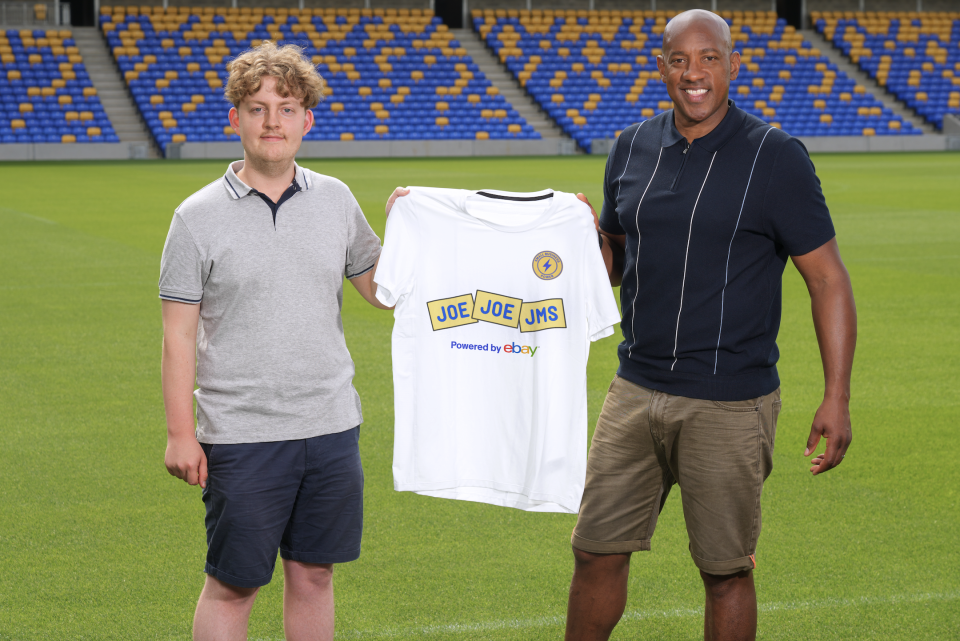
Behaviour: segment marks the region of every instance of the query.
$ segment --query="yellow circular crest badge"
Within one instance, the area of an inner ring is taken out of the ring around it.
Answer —
[[[533,261],[533,270],[538,278],[545,280],[552,280],[559,276],[562,271],[563,265],[561,259],[556,253],[549,251],[544,251],[537,254]]]

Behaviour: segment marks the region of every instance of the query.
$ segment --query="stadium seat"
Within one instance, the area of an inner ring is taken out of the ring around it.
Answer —
[[[878,83],[939,129],[943,128],[944,113],[960,114],[960,12],[882,12],[811,12],[811,19],[820,33]],[[886,130],[903,130],[905,123],[895,125],[891,122],[881,122],[877,134]],[[886,121],[885,113],[879,120]]]
[[[103,110],[96,91],[90,80],[70,30],[25,30],[9,29],[0,33],[0,103],[3,107],[0,123],[0,143],[96,142],[115,142],[119,141]],[[100,133],[91,137],[79,129],[73,134],[76,109],[90,110],[101,115]]]
[[[174,141],[222,141],[239,139],[225,124],[229,105],[223,95],[227,63],[238,54],[267,40],[302,46],[326,81],[325,99],[314,109],[316,124],[305,140],[476,139],[479,132],[505,137],[540,138],[486,78],[445,25],[427,9],[368,9],[182,8],[102,6],[101,27],[124,78],[153,136],[162,148]],[[481,117],[482,110],[502,109],[514,120],[491,122]],[[510,129],[515,119],[522,126],[519,133]],[[441,115],[449,120],[447,125],[436,124]]]
[[[672,108],[672,103],[657,70],[656,59],[661,52],[663,28],[676,11],[495,10],[474,10],[471,15],[475,30],[541,106],[583,148],[589,150],[593,139],[614,137],[627,126]],[[730,89],[739,107],[797,136],[861,135],[865,126],[878,126],[877,133],[920,133],[895,115],[882,109],[882,104],[832,64],[773,12],[725,11],[719,14],[729,23],[742,62],[739,76]],[[859,116],[858,107],[880,108],[880,116]]]

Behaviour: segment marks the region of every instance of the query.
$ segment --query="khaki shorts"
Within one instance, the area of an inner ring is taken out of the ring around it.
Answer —
[[[658,517],[673,483],[679,484],[691,555],[697,567],[708,574],[725,575],[755,568],[755,548],[761,528],[761,496],[763,483],[771,471],[776,422],[781,406],[779,389],[763,397],[743,401],[723,402],[686,398],[648,389],[616,376],[607,394],[589,452],[585,490],[572,540],[574,548],[597,554],[626,553],[649,549]]]

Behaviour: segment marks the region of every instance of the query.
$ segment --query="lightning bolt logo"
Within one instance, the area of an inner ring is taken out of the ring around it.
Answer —
[[[552,280],[558,277],[562,271],[563,267],[562,261],[556,253],[551,251],[541,251],[534,258],[532,267],[534,272],[537,277],[543,280]]]

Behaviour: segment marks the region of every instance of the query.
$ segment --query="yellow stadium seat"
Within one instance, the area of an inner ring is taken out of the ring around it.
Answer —
[[[864,128],[862,131],[862,135],[867,136],[873,136],[877,133],[876,132],[874,128]]]
[[[340,140],[343,141],[353,141],[354,139],[354,134],[349,132],[344,132],[340,134]]]
[[[171,142],[176,143],[186,142],[187,139],[185,134],[179,133],[178,134],[174,134],[171,139]]]
[[[87,128],[86,132],[88,136],[92,137],[93,136],[101,136],[101,127],[92,126]]]
[[[76,141],[76,136],[72,134],[65,134],[61,136],[61,143],[75,143]]]
[[[383,135],[388,133],[390,128],[386,125],[380,124],[382,125],[376,125],[375,128],[375,133],[382,136]]]
[[[477,131],[475,137],[478,140],[488,140],[490,136],[488,132],[484,131]]]
[[[449,123],[449,119],[446,117],[442,116],[435,118],[435,124],[441,128],[447,126]]]
[[[224,134],[228,136],[232,135],[236,135],[235,131],[232,127],[228,125],[229,126],[224,126],[223,131]]]

